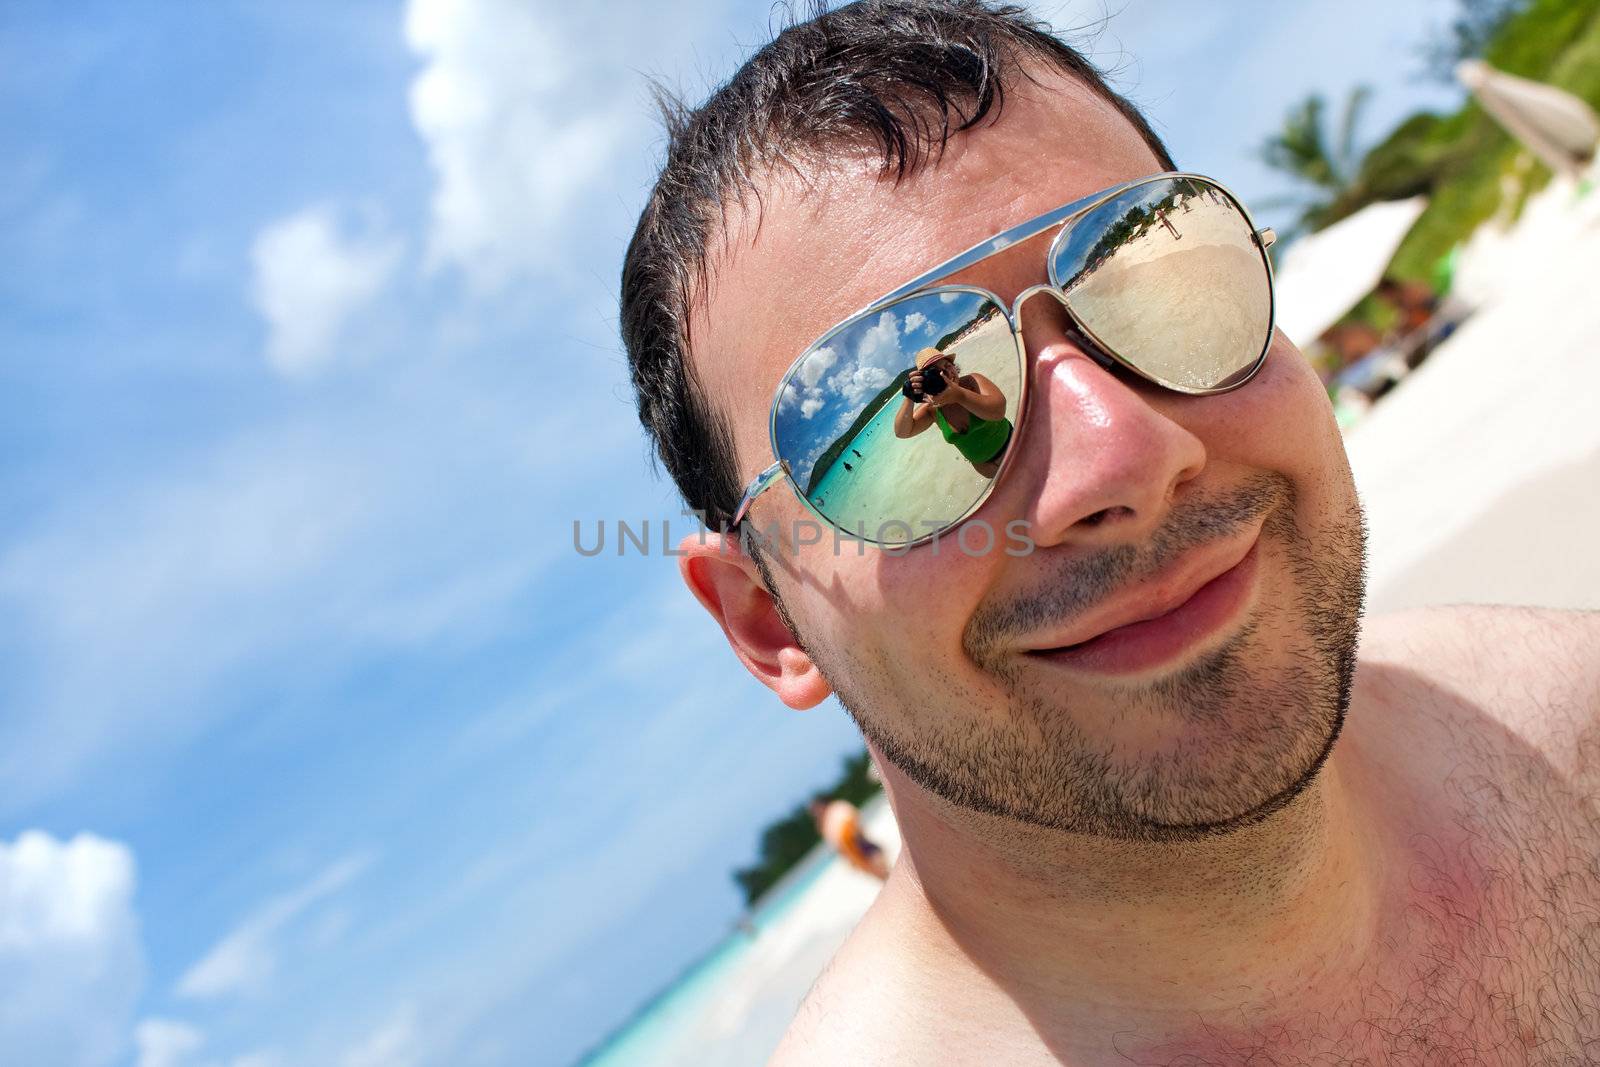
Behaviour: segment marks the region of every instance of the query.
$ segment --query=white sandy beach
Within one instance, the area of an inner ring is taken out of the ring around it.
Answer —
[[[1460,261],[1458,291],[1482,301],[1478,312],[1348,434],[1349,453],[1370,523],[1370,604],[1373,611],[1452,602],[1506,602],[1600,608],[1600,358],[1600,304],[1593,282],[1600,259],[1600,190],[1579,201],[1571,185],[1555,184],[1531,202],[1517,226],[1508,232],[1481,231]],[[798,904],[761,933],[748,956],[732,971],[677,1059],[661,1061],[711,1067],[764,1063],[803,995],[871,901],[878,883],[834,861]],[[891,815],[881,801],[869,810],[870,833],[893,850],[899,846]]]

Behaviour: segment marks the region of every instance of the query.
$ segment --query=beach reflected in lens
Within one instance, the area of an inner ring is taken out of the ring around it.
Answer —
[[[1056,253],[1055,267],[1070,308],[1093,341],[1170,387],[1196,391],[1226,387],[1249,375],[1267,346],[1272,306],[1266,259],[1244,215],[1219,188],[1190,179],[1168,179],[1141,185],[1094,209],[1073,225]]]

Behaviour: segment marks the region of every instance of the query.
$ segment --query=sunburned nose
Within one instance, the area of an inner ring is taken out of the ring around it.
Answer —
[[[1034,352],[1031,387],[1033,392],[1020,480],[1026,481],[1030,501],[1026,513],[1034,543],[1100,543],[1145,541],[1159,528],[1181,487],[1201,471],[1207,458],[1203,442],[1174,418],[1181,405],[1197,401],[1141,382],[1130,373],[1097,361],[1063,333]]]

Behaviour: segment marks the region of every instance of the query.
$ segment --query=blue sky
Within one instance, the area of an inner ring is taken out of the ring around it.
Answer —
[[[0,1011],[0,1061],[94,1067],[244,1067],[568,1063],[718,936],[738,911],[729,870],[751,858],[759,828],[829,776],[858,742],[836,705],[796,716],[744,675],[662,557],[575,554],[571,522],[628,519],[678,517],[674,494],[648,467],[615,334],[617,266],[661,149],[642,75],[658,74],[698,95],[766,35],[768,3],[576,5],[537,0],[223,0],[195,5],[11,0],[0,14],[0,626],[0,898],[0,982],[17,1011]],[[1249,153],[1305,91],[1374,83],[1369,137],[1421,103],[1455,96],[1414,80],[1416,40],[1451,9],[1438,2],[1214,5],[1128,0],[1095,40],[1094,54],[1154,117],[1184,166],[1217,175],[1248,200],[1283,190]],[[1104,7],[1042,6],[1063,27],[1093,22]]]

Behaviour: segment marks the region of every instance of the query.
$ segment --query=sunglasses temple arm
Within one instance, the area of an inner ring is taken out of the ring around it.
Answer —
[[[774,463],[760,473],[750,482],[743,495],[730,525],[735,528],[742,522],[756,498],[780,480],[790,470],[787,461],[780,461]]]

